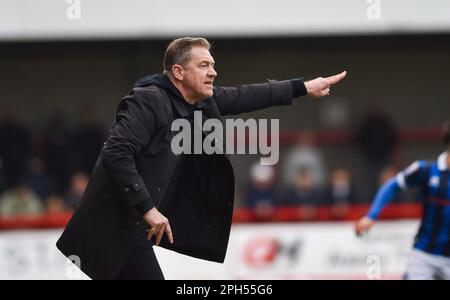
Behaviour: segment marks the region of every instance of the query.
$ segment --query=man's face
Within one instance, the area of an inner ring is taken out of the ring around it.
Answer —
[[[214,60],[210,53],[205,47],[195,46],[191,48],[190,54],[191,58],[183,68],[184,70],[184,77],[182,83],[187,95],[190,100],[198,100],[207,98],[213,96],[213,82],[217,74],[214,68]]]

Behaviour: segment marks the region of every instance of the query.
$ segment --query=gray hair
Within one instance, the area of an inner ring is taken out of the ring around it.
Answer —
[[[164,70],[164,74],[168,75],[171,74],[171,70],[173,65],[178,64],[184,66],[190,59],[190,51],[193,46],[200,46],[210,50],[211,46],[207,39],[199,37],[200,38],[188,37],[184,37],[176,39],[169,43],[164,56],[164,61],[163,66]]]

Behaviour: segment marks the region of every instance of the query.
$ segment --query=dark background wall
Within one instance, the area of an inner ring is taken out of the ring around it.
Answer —
[[[297,77],[312,78],[334,74],[344,69],[349,71],[348,77],[342,84],[334,88],[330,97],[319,101],[307,98],[297,99],[292,107],[274,108],[241,116],[261,118],[280,118],[281,130],[321,129],[326,130],[339,129],[350,130],[355,128],[363,114],[371,104],[375,103],[387,111],[399,128],[436,128],[449,117],[450,107],[450,35],[408,35],[404,36],[359,36],[303,38],[219,39],[210,38],[214,45],[213,53],[219,75],[216,82],[220,85],[233,85],[260,82],[270,79],[287,79]],[[15,108],[27,124],[38,130],[52,111],[63,111],[70,122],[78,121],[80,108],[84,103],[91,103],[96,107],[104,124],[107,128],[112,122],[116,105],[136,80],[143,76],[161,71],[162,57],[168,40],[133,40],[135,41],[7,43],[0,43],[0,111],[6,112],[11,108]],[[364,172],[362,159],[351,145],[322,148],[331,168],[335,164],[349,165],[356,174]],[[424,156],[434,155],[441,147],[437,143],[408,145],[403,153],[405,162]],[[244,182],[250,162],[258,157],[234,157],[237,169],[238,182]],[[339,122],[327,122],[326,115],[332,107],[344,113]]]
[[[301,76],[308,78],[332,74],[344,69],[349,70],[349,76],[342,85],[333,89],[332,97],[319,103],[306,99],[297,100],[293,108],[278,108],[260,112],[255,116],[268,116],[279,115],[283,120],[280,125],[286,129],[299,127],[322,128],[327,126],[320,122],[320,108],[335,97],[348,104],[351,117],[346,126],[350,127],[372,101],[391,111],[399,126],[437,126],[447,117],[450,106],[448,80],[450,73],[450,35],[423,36],[321,37],[315,38],[265,39],[210,39],[214,44],[213,50],[219,75],[217,84],[232,85],[265,81],[267,79],[287,79]],[[153,40],[149,41],[93,42],[0,43],[0,97],[2,105],[13,105],[21,111],[28,122],[38,124],[49,110],[59,108],[72,114],[82,102],[94,102],[98,107],[105,122],[110,122],[116,103],[126,94],[133,82],[143,75],[161,72],[162,57],[168,40]]]

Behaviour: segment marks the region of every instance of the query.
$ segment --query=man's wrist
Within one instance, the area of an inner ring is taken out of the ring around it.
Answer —
[[[153,208],[155,207],[154,202],[149,199],[148,201],[144,201],[136,205],[135,207],[142,216],[143,216],[147,213]]]

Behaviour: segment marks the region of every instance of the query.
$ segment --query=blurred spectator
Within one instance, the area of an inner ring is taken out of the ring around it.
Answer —
[[[316,146],[316,143],[314,134],[310,132],[304,132],[299,135],[298,142],[290,152],[286,156],[286,158],[283,164],[283,183],[288,186],[292,186],[293,185],[298,173],[302,169],[308,169],[311,176],[312,184],[316,186],[322,186],[325,182],[326,173],[324,161],[320,152]]]
[[[377,180],[382,169],[392,162],[391,161],[399,140],[397,131],[390,117],[376,105],[371,105],[358,128],[355,135],[356,141],[367,161],[368,165],[367,191],[372,195],[377,189]]]
[[[85,173],[81,172],[76,172],[73,176],[71,182],[71,186],[65,197],[64,201],[67,207],[72,210],[75,210],[78,206],[82,198],[84,192],[88,183],[89,178],[88,177]]]
[[[45,209],[47,214],[58,214],[66,212],[66,206],[63,199],[60,197],[56,195],[53,195],[49,197],[45,200],[46,207]]]
[[[349,210],[350,205],[357,203],[358,200],[356,195],[355,188],[354,184],[353,184],[351,175],[349,170],[345,168],[336,168],[331,174],[331,181],[327,191],[326,201],[331,205],[331,209],[332,217],[339,219],[345,217]]]
[[[0,195],[5,190],[6,186],[6,174],[4,173],[3,164],[3,160],[1,156],[0,157]]]
[[[32,192],[30,188],[23,184],[21,184],[16,187],[10,190],[5,192],[0,198],[0,216],[7,216],[30,215],[37,215],[42,213],[44,209],[38,196]]]
[[[11,187],[20,183],[20,180],[26,172],[31,152],[32,145],[30,132],[21,121],[17,111],[12,108],[8,108],[5,112],[3,117],[4,121],[0,123],[0,156],[2,160],[2,168],[5,180],[6,187]]]
[[[45,199],[56,192],[56,186],[54,181],[52,177],[47,174],[45,165],[43,161],[39,157],[34,157],[29,164],[29,170],[28,175],[24,183],[29,187],[30,187],[33,192],[37,194],[40,199]]]
[[[56,179],[57,188],[59,193],[62,193],[68,189],[72,170],[74,168],[70,165],[74,162],[70,144],[71,138],[70,133],[64,121],[64,115],[60,112],[54,112],[50,117],[44,131],[43,142],[43,158],[50,174]]]
[[[74,152],[74,162],[77,170],[80,170],[86,174],[90,174],[97,160],[104,142],[106,139],[106,133],[101,123],[101,121],[96,111],[92,105],[87,104],[82,107],[81,117],[82,115],[82,122],[80,127],[75,131],[72,143],[72,148]]]
[[[391,165],[386,165],[381,171],[379,175],[378,182],[377,181],[378,187],[380,187],[389,180],[397,175],[398,171],[398,170],[395,166]]]
[[[309,169],[305,168],[306,169],[300,169],[295,176],[294,185],[287,189],[285,195],[282,197],[281,202],[282,205],[294,206],[301,206],[300,214],[300,218],[308,220],[316,218],[317,211],[316,206],[324,204],[324,195],[323,191],[320,186],[316,185],[313,179],[313,173]]]
[[[245,193],[244,199],[247,207],[251,208],[257,216],[262,219],[266,219],[272,216],[275,203],[275,171],[273,166],[260,165],[257,161],[250,169],[250,182]]]

